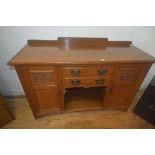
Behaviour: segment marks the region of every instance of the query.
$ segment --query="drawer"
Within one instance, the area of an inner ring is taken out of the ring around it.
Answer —
[[[79,66],[65,67],[64,68],[64,76],[67,77],[71,77],[86,76],[103,76],[112,74],[112,73],[114,69],[114,65],[99,65],[97,66],[81,66],[83,67]]]
[[[64,81],[64,85],[67,87],[91,87],[95,86],[93,87],[105,86],[109,86],[111,79],[111,77],[104,78],[98,77],[82,77],[78,78],[65,78]]]
[[[132,65],[120,65],[118,68],[116,82],[118,84],[133,84],[138,78],[140,74],[140,72],[143,66],[141,65],[143,64],[138,64],[134,65],[130,64]]]

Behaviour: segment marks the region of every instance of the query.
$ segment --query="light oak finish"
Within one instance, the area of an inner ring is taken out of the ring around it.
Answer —
[[[64,67],[63,73],[64,71],[64,77],[75,77],[73,74],[72,76],[72,73],[73,71],[78,69],[79,71],[80,69],[80,74],[79,76],[85,76],[83,77],[94,76],[103,76],[105,77],[106,75],[110,75],[112,74],[114,69],[114,65],[92,65],[88,66],[74,66],[66,67],[68,66]],[[105,70],[106,72],[103,74],[101,74],[97,73],[101,70]],[[77,77],[78,77],[77,75],[76,78]]]
[[[108,43],[108,38],[84,38],[68,37],[59,37],[58,40],[58,47],[61,49],[67,50],[68,49],[105,49]]]
[[[132,45],[132,42],[130,41],[108,41],[107,46],[110,47],[128,47]]]
[[[111,81],[111,77],[108,77],[104,78],[100,77],[96,76],[98,77],[88,77],[72,78],[65,78],[64,81],[64,85],[66,88],[71,87],[94,87],[105,86],[109,86],[109,85]],[[78,80],[79,82],[78,84],[74,86],[73,84],[72,84],[74,80]]]
[[[63,64],[61,65],[68,64],[95,64],[116,63],[125,63],[130,62],[128,63],[139,62],[144,62],[153,63],[155,62],[155,58],[151,56],[143,51],[139,49],[134,46],[125,46],[124,48],[124,43],[121,44],[121,48],[119,44],[119,46],[111,47],[107,46],[106,48],[100,49],[82,49],[84,48],[76,49],[69,49],[67,50],[61,49],[57,46],[45,46],[44,43],[46,41],[43,41],[43,45],[42,47],[42,42],[40,45],[36,46],[32,46],[28,44],[23,47],[8,63],[8,65],[13,65],[36,64],[34,65],[41,64]]]
[[[53,46],[57,46],[58,44],[57,40],[28,40],[27,43],[28,45],[34,47],[32,46],[37,47],[37,46],[44,47],[48,47],[49,45],[49,47]]]
[[[130,104],[151,66],[155,61],[154,57],[151,56],[139,49],[131,45],[132,42],[128,41],[110,41],[106,38],[80,38],[64,37],[54,41],[29,40],[27,45],[8,62],[9,65],[15,66],[17,73],[22,84],[35,118],[37,118],[52,113],[56,113],[67,112],[66,103],[65,99],[69,89],[67,88],[72,88],[73,93],[78,88],[82,88],[87,91],[87,88],[96,87],[101,102],[99,109],[110,108],[115,108],[123,110],[127,110]],[[89,108],[85,108],[87,111]],[[79,109],[74,109],[75,111]]]

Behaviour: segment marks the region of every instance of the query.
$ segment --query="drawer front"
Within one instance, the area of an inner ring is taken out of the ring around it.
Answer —
[[[140,64],[138,65],[120,65],[118,69],[117,74],[116,83],[119,84],[133,84],[138,79],[140,72],[142,68],[142,65]]]
[[[80,77],[82,78],[66,78],[64,79],[64,83],[65,87],[91,87],[95,86],[93,87],[108,86],[110,84],[111,78],[109,77],[105,78],[97,77],[86,77],[88,78],[84,77]]]
[[[88,76],[104,76],[112,74],[112,73],[114,69],[114,65],[100,65],[98,66],[86,66],[88,67],[84,66],[82,67],[78,66],[68,67],[64,67],[64,76],[67,77],[73,77]]]

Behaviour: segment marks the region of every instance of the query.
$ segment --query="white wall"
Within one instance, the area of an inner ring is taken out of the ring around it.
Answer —
[[[155,27],[135,27],[133,32],[133,36],[132,40],[134,45],[150,54],[151,55],[155,57]],[[155,64],[153,64],[151,68],[146,77],[141,86],[141,89],[145,89],[155,74]]]
[[[91,37],[108,37],[110,41],[111,40],[129,40],[133,41],[133,44],[142,49],[146,51],[152,55],[155,56],[155,27],[135,27],[131,26],[127,27],[108,27],[96,27],[98,26],[92,27],[80,27],[76,26],[70,27],[56,27],[50,26],[52,27],[0,27],[0,91],[5,95],[18,95],[23,94],[23,90],[17,76],[15,71],[8,68],[10,67],[6,65],[7,61],[14,55],[25,45],[27,40],[30,39],[55,39],[60,36],[70,36]],[[141,87],[143,89],[147,86],[155,72],[155,67],[153,66],[150,71],[148,75],[143,83]]]

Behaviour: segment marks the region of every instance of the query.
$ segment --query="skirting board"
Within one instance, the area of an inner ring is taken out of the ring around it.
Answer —
[[[3,96],[10,97],[24,96],[25,96],[25,92],[23,91],[13,91],[9,92],[2,92]]]

